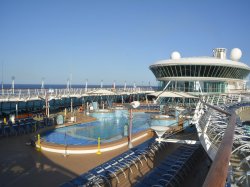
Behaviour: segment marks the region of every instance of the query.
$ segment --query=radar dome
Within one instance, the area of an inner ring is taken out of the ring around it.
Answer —
[[[231,50],[230,58],[235,61],[237,61],[241,58],[242,54],[242,52],[239,48],[235,48]]]
[[[176,51],[175,51],[171,53],[171,59],[180,59],[181,57],[180,53]]]

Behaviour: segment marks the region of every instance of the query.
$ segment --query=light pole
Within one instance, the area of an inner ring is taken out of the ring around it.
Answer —
[[[128,145],[129,149],[131,149],[133,147],[132,142],[132,122],[133,118],[132,109],[131,107],[129,110],[129,117],[130,121],[129,126],[129,130]]]
[[[4,83],[3,79],[4,77],[4,73],[3,69],[4,63],[2,61],[2,73],[1,71],[2,75],[2,79],[1,84],[2,88],[1,86],[2,90],[2,95],[4,95]]]
[[[73,98],[71,98],[71,117],[73,117]]]
[[[126,89],[126,80],[124,83],[124,92]]]
[[[44,98],[40,96],[38,97],[45,102],[45,113],[48,118],[50,114],[49,107],[50,107],[49,103],[49,99],[46,90],[45,93],[45,97]]]
[[[11,89],[12,87],[12,92],[14,95],[14,90],[15,80],[15,76],[12,76],[12,84]]]
[[[47,109],[47,115],[49,119],[50,115],[50,108],[49,110],[50,106],[49,102],[48,97],[46,97]]]
[[[44,82],[45,78],[43,76],[41,86],[41,90],[44,90]]]
[[[88,90],[87,86],[88,88],[88,79],[86,79],[85,86],[85,93],[87,93],[87,88]]]
[[[49,119],[50,112],[49,109],[50,105],[49,107],[49,101],[48,96],[46,91],[45,93],[45,97],[44,101],[45,100],[46,111],[46,115]]]
[[[16,104],[16,118],[18,115],[18,101]]]
[[[70,86],[70,79],[68,77],[66,87],[69,92]]]
[[[103,80],[101,80],[101,83],[100,88],[103,88]]]
[[[125,107],[129,109],[129,119],[130,121],[129,126],[128,141],[128,146],[130,150],[133,146],[132,143],[132,122],[133,118],[132,109],[134,109],[140,106],[140,102],[138,101],[133,101],[135,102],[131,102],[130,104],[126,103],[128,104],[124,104]]]
[[[115,80],[114,79],[113,86],[114,91],[115,90],[116,84]]]

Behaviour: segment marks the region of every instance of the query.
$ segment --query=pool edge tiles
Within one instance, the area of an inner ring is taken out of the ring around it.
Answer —
[[[61,145],[45,142],[41,142],[40,146],[36,141],[36,147],[43,151],[56,153],[68,155],[69,154],[90,154],[97,153],[98,149],[97,145],[86,145],[82,146],[70,145]],[[101,144],[100,152],[106,152],[115,150],[123,147],[128,146],[128,141],[127,137],[126,137],[119,140],[112,142]],[[145,131],[134,134],[132,140],[133,143],[138,141],[144,138],[151,138],[152,136],[152,131],[150,130],[145,130]]]

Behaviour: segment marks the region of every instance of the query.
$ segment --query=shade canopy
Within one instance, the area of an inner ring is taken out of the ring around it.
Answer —
[[[117,95],[113,92],[108,90],[101,89],[97,89],[99,90],[93,90],[88,92],[89,95]]]

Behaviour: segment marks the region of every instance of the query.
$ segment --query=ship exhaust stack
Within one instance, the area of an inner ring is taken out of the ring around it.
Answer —
[[[213,51],[213,55],[215,58],[222,59],[226,59],[226,53],[227,49],[223,48],[215,48]]]

